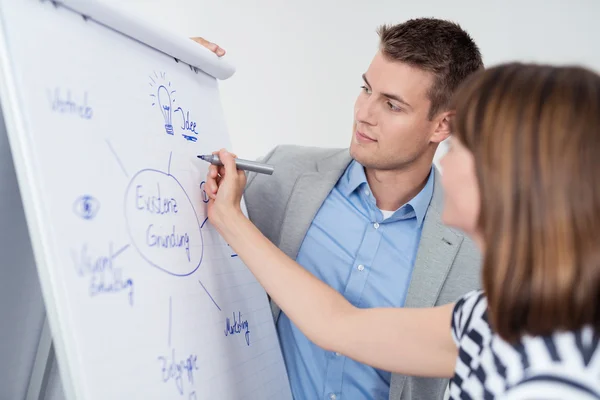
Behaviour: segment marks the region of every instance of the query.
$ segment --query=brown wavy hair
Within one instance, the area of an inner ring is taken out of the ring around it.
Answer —
[[[458,90],[453,100],[456,113],[453,123],[453,133],[474,155],[478,183],[481,191],[481,211],[478,223],[486,247],[482,271],[484,289],[488,299],[490,323],[499,335],[510,342],[516,342],[523,334],[546,335],[558,330],[576,330],[590,324],[600,334],[600,75],[581,67],[510,63],[474,73]]]

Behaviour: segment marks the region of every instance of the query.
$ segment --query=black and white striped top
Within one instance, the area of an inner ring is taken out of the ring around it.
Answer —
[[[507,343],[491,330],[487,316],[487,299],[482,291],[473,291],[461,298],[454,307],[452,319],[452,334],[459,350],[454,377],[450,380],[449,395],[450,399],[501,399],[506,400],[591,399],[600,400],[600,356],[599,333],[594,334],[593,328],[586,328],[577,332],[559,332],[547,337],[524,336],[516,346]]]

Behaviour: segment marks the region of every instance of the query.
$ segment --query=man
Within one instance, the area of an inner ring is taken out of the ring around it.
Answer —
[[[261,160],[276,166],[273,176],[249,175],[245,196],[249,217],[268,238],[313,274],[338,291],[353,304],[360,307],[427,307],[452,302],[468,291],[479,287],[480,257],[474,245],[460,233],[442,225],[440,218],[442,199],[439,172],[432,165],[434,154],[439,144],[450,135],[450,120],[454,112],[449,109],[449,99],[458,85],[471,74],[483,67],[479,49],[467,33],[456,24],[436,19],[415,19],[393,26],[384,26],[379,29],[380,47],[363,77],[362,90],[355,103],[353,132],[349,150],[278,146]],[[276,306],[272,304],[281,346],[295,399],[442,399],[447,380],[406,377],[372,368],[337,354],[326,352],[310,342]],[[212,43],[196,39],[221,56],[225,52]]]

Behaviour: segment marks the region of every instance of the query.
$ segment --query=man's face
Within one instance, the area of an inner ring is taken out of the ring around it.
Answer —
[[[401,62],[388,60],[379,50],[363,77],[364,85],[354,107],[354,126],[350,152],[353,158],[366,167],[379,170],[392,170],[405,168],[424,156],[431,143],[430,139],[439,123],[439,119],[428,120],[428,115],[431,103],[427,95],[434,78],[432,74]]]

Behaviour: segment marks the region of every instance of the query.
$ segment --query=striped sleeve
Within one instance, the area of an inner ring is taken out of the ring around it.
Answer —
[[[541,374],[529,376],[510,388],[501,399],[504,400],[534,400],[567,399],[590,400],[600,400],[600,389],[597,385],[593,385],[580,379],[563,375],[553,374]]]
[[[485,297],[482,290],[474,290],[469,292],[458,300],[453,308],[451,324],[451,330],[454,342],[458,346],[461,339],[472,318],[475,307]]]

